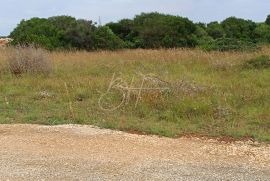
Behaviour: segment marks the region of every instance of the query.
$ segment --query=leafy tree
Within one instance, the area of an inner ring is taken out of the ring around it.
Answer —
[[[137,40],[138,34],[139,33],[134,30],[134,24],[133,20],[127,19],[123,19],[116,23],[112,23],[112,22],[107,24],[106,26],[107,26],[119,37],[123,40],[125,41],[126,45],[128,48],[132,48],[141,47],[140,42],[139,44]]]
[[[225,36],[225,32],[222,26],[217,22],[212,22],[208,24],[207,27],[206,32],[207,30],[208,35],[212,37],[214,39],[216,39],[221,38]]]
[[[123,19],[116,23],[109,23],[105,26],[107,26],[118,36],[122,39],[124,40],[131,41],[132,41],[134,32],[133,33],[134,25],[133,20],[127,19]]]
[[[201,26],[200,25],[196,25],[196,29],[194,33],[198,38],[202,38],[206,36],[208,36],[208,34],[206,30],[207,29],[205,29]]]
[[[206,30],[206,26],[204,24],[203,26],[199,24],[196,24],[196,29],[195,34],[197,43],[195,44],[198,44],[200,46],[205,44],[209,42],[210,41],[212,41],[212,37],[209,36]]]
[[[104,49],[113,50],[123,48],[125,47],[125,45],[124,41],[114,34],[110,28],[106,26],[101,26],[103,27],[99,27],[95,33],[94,38],[94,48],[97,49]]]
[[[200,22],[198,23],[194,24],[197,26],[198,26],[203,29],[206,30],[207,26],[207,24]]]
[[[20,23],[14,30],[10,35],[10,37],[14,39],[11,44],[34,44],[41,45],[46,48],[49,49],[53,49],[57,47],[61,46],[61,42],[59,41],[60,35],[57,30],[56,27],[52,26],[47,19],[41,18],[31,18],[33,19],[27,21],[23,20]]]
[[[69,16],[54,16],[49,18],[48,17],[48,21],[60,31],[66,31],[76,25],[77,21],[76,18]]]
[[[262,23],[258,25],[254,32],[255,34],[255,35],[257,42],[266,43],[270,43],[270,26],[269,26],[266,24]]]
[[[196,45],[196,42],[194,34],[196,30],[196,26],[190,21],[186,18],[184,18],[177,16],[167,15],[156,13],[143,13],[135,17],[134,22],[134,31],[138,33],[138,37],[143,41],[143,45],[147,48],[157,48],[164,47],[168,48],[175,47],[192,47]]]
[[[270,26],[270,15],[268,15],[266,20],[265,23]]]
[[[97,28],[92,24],[92,21],[82,20],[77,20],[73,26],[68,28],[64,33],[63,40],[64,41],[66,45],[64,46],[67,48],[74,48],[88,50],[93,50],[94,48],[94,40],[95,32]]]
[[[82,49],[86,50],[103,49],[115,49],[124,47],[123,41],[112,32],[109,27],[99,27],[98,29],[92,21],[84,20],[76,20],[75,18],[68,16],[57,16],[46,19],[44,18],[33,18],[27,21],[23,20],[13,31],[10,36],[14,39],[13,44],[25,44],[27,45],[32,44],[36,44],[51,50],[56,49]]]
[[[247,20],[241,19],[234,17],[230,17],[223,21],[221,24],[225,32],[227,38],[244,39],[251,41],[253,41],[254,37],[254,31],[256,27],[256,23],[252,22],[251,20]]]

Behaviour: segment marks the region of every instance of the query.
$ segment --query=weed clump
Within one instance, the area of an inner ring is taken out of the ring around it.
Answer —
[[[27,73],[30,74],[38,74],[47,75],[51,73],[52,69],[52,63],[50,59],[49,58],[47,51],[43,50],[43,49],[32,46],[27,46],[29,47],[23,46],[17,46],[17,47],[10,49],[9,54],[7,57],[7,62],[9,70],[11,73],[17,76]]]
[[[257,69],[270,68],[270,57],[266,55],[261,55],[263,56],[260,56],[256,58],[251,59],[248,61],[244,63],[244,68],[253,69]]]

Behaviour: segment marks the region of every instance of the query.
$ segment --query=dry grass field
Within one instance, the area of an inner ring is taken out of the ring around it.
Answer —
[[[205,52],[198,50],[182,49],[160,50],[126,50],[110,52],[105,51],[99,52],[49,52],[49,57],[52,61],[52,72],[47,76],[29,73],[17,76],[10,73],[6,60],[10,49],[0,49],[0,124],[22,123],[54,125],[71,123],[76,124],[89,124],[101,127],[122,130],[130,132],[175,137],[188,134],[241,138],[249,137],[259,141],[270,142],[270,68],[245,67],[246,62],[262,55],[270,55],[270,48],[264,47],[260,51],[249,53],[223,52]]]

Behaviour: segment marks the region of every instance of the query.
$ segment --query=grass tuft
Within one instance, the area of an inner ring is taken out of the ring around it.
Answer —
[[[18,46],[14,48],[9,48],[7,59],[8,68],[12,74],[18,76],[22,74],[28,73],[29,74],[38,74],[47,75],[51,73],[52,71],[52,65],[51,61],[48,56],[48,53],[44,50],[40,48],[37,48],[33,46],[23,47],[25,46]]]

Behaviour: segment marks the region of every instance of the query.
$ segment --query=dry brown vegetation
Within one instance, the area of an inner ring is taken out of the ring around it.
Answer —
[[[48,75],[52,70],[52,63],[50,59],[49,60],[48,52],[40,48],[36,48],[32,46],[28,47],[18,46],[15,48],[9,48],[6,50],[7,56],[6,54],[6,59],[8,66],[10,72],[15,75],[18,76],[25,73],[34,74],[39,74]]]

